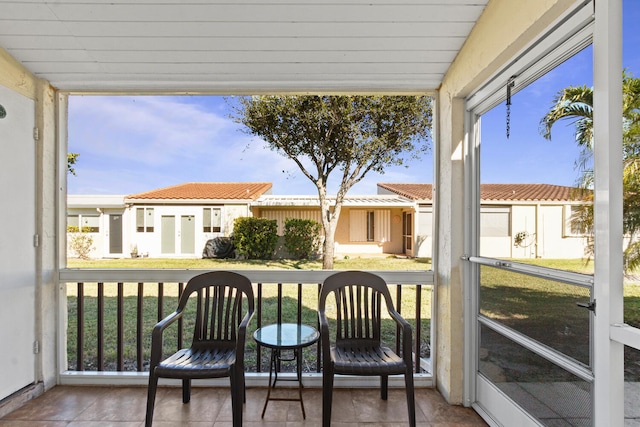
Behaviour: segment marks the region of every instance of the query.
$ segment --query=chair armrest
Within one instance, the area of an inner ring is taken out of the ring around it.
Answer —
[[[321,345],[322,353],[323,365],[330,363],[331,359],[330,354],[330,342],[329,327],[327,318],[324,310],[318,310],[318,316],[320,333]]]
[[[393,320],[399,325],[402,331],[402,355],[405,361],[412,360],[412,329],[410,324],[394,309],[390,308],[388,311]]]
[[[162,356],[163,338],[163,332],[168,327],[183,316],[183,310],[177,310],[166,317],[155,325],[152,331],[151,351],[150,364],[150,369],[153,369],[159,363]]]
[[[237,360],[244,360],[244,353],[246,338],[246,330],[254,314],[254,311],[248,311],[245,315],[243,319],[238,327],[236,345],[236,356]]]

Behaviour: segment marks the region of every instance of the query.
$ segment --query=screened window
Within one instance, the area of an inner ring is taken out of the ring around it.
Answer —
[[[137,208],[136,213],[136,232],[154,232],[154,208]]]
[[[586,205],[565,205],[564,210],[564,235],[568,237],[574,236],[579,237],[584,236],[588,234],[588,225],[590,221],[592,208]]]
[[[203,208],[203,232],[221,232],[221,208]]]
[[[80,228],[79,227],[80,222],[79,215],[68,215],[67,220],[67,224],[69,231],[71,231],[75,228],[76,229]]]
[[[390,231],[391,227],[391,211],[383,209],[369,210],[361,210],[355,209],[350,211],[350,241],[355,242],[384,242],[392,240]]]
[[[506,237],[510,236],[510,209],[507,207],[481,207],[480,218],[480,235],[483,237]]]
[[[100,214],[80,214],[76,215],[67,215],[67,228],[69,232],[87,232],[96,233],[100,231]]]

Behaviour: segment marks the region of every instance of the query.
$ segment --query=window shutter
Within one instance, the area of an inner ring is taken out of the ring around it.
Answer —
[[[391,214],[390,210],[375,210],[374,218],[375,224],[375,241],[380,242],[387,242],[391,241]]]
[[[350,242],[367,242],[367,210],[350,210]]]

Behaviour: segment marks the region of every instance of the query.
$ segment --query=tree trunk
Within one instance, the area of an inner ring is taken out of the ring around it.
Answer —
[[[334,230],[330,230],[329,232],[325,232],[325,236],[323,246],[323,269],[329,270],[333,270],[334,264],[334,255],[335,247],[334,243],[335,241],[334,234]]]

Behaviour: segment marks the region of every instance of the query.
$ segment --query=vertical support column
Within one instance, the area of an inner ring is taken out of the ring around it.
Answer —
[[[61,337],[66,340],[66,289],[60,290],[58,286],[57,274],[58,270],[58,241],[65,241],[64,236],[58,233],[58,175],[59,174],[57,96],[55,89],[45,79],[36,79],[36,125],[37,130],[36,151],[36,229],[39,237],[36,266],[37,275],[36,294],[36,337],[41,342],[40,352],[37,356],[36,366],[37,380],[43,382],[46,390],[57,384],[57,376],[61,367],[57,362],[63,363],[66,370],[66,355],[60,356],[59,348]],[[65,329],[59,329],[59,324],[65,324]],[[63,301],[60,293],[64,294],[65,299]]]
[[[595,375],[594,412],[594,425],[622,426],[624,422],[624,372],[623,345],[611,340],[609,334],[610,324],[623,322],[622,201],[622,87],[621,83],[622,69],[622,0],[595,1],[594,60],[594,149],[595,161],[594,165],[595,179],[594,195],[595,245],[595,297],[597,304],[594,320],[594,371]]]
[[[464,204],[464,168],[463,164],[464,148],[464,99],[451,97],[449,93],[439,92],[437,106],[437,138],[434,199],[436,236],[434,262],[436,289],[437,318],[436,335],[436,364],[435,373],[437,388],[450,404],[462,404],[463,392],[464,323],[463,274],[462,256],[464,251]]]

